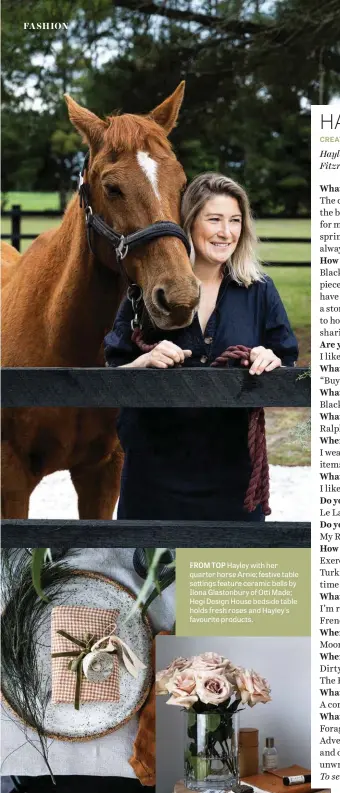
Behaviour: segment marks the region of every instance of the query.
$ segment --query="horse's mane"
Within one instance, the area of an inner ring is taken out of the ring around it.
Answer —
[[[134,152],[143,149],[147,147],[151,154],[156,152],[160,157],[162,153],[169,155],[172,148],[164,131],[151,117],[128,114],[118,115],[107,117],[106,122],[108,126],[105,135],[105,141],[115,152],[128,151]]]

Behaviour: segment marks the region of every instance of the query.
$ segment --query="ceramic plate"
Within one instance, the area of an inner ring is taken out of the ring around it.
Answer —
[[[100,574],[84,571],[75,571],[72,579],[64,585],[60,601],[56,599],[53,605],[74,605],[110,609],[118,608],[120,612],[117,624],[117,635],[133,649],[139,659],[148,666],[141,670],[136,679],[129,674],[123,665],[119,662],[120,701],[113,703],[108,702],[88,703],[81,704],[79,712],[75,710],[73,704],[48,704],[45,721],[46,734],[55,739],[70,741],[83,741],[99,737],[116,730],[129,720],[142,706],[150,690],[152,679],[151,654],[152,634],[148,621],[141,618],[139,611],[125,622],[137,597],[122,585]],[[43,680],[51,687],[51,641],[50,632],[51,608],[47,607],[43,631],[39,638],[39,658]],[[5,682],[3,680],[3,693],[6,698]]]

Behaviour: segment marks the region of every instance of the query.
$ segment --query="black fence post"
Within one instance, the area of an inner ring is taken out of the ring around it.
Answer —
[[[11,239],[11,243],[20,253],[21,224],[21,205],[12,205],[12,212],[11,219],[12,217]]]

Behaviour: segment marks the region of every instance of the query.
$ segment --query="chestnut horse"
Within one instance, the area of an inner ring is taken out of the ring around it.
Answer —
[[[16,263],[7,268],[2,301],[3,331],[3,365],[21,367],[95,367],[104,365],[103,338],[112,325],[118,307],[126,289],[123,272],[111,266],[116,254],[103,237],[96,237],[91,251],[88,246],[84,213],[77,194],[69,204],[60,227],[41,234]],[[185,184],[185,175],[172,150],[167,136],[176,123],[184,92],[183,82],[173,94],[146,116],[124,114],[101,119],[66,96],[70,119],[89,146],[89,161],[84,179],[88,183],[93,211],[118,233],[125,235],[159,221],[179,222],[181,192]],[[30,495],[44,475],[68,468],[78,497],[79,517],[85,519],[110,519],[119,493],[122,454],[115,430],[116,411],[108,409],[38,408],[4,409],[2,454],[3,516],[9,518],[27,518]],[[173,237],[162,237],[129,252],[122,263],[130,280],[141,287],[149,315],[158,326],[167,329],[190,324],[199,299],[199,289],[183,242]]]

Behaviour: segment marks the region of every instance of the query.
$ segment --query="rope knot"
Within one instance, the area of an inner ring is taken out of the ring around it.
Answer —
[[[234,346],[230,346],[219,356],[212,362],[211,366],[214,367],[220,366],[224,366],[228,365],[229,361],[233,359],[240,361],[241,365],[245,365],[249,359],[251,348],[243,345],[236,345]]]

